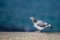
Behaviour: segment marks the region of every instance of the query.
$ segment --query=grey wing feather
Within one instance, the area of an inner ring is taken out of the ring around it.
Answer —
[[[47,25],[41,24],[43,25],[40,24],[36,24],[40,27],[45,27]]]
[[[46,22],[41,21],[41,23],[37,23],[38,26],[40,27],[44,27],[48,24],[45,24]]]

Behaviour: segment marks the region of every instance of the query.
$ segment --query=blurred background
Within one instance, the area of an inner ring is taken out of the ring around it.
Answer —
[[[34,31],[37,29],[33,27],[33,24],[30,19],[31,16],[35,17],[37,19],[45,21],[51,24],[52,24],[52,26],[54,29],[53,30],[49,29],[44,29],[46,32],[47,30],[52,32],[52,31],[56,32],[54,31],[59,32],[60,32],[60,0],[0,0],[0,32],[3,31],[8,31],[9,32],[10,31],[15,32],[13,31],[25,32],[29,32]]]

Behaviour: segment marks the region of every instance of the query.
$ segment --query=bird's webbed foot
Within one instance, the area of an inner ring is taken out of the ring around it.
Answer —
[[[38,31],[34,31],[37,32],[41,32],[41,30],[36,30]]]

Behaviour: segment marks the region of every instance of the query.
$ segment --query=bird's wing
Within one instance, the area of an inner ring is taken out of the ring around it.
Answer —
[[[36,24],[40,27],[45,27],[47,25],[44,25]]]
[[[47,23],[42,21],[38,21],[36,24],[40,27],[44,27],[47,26]]]

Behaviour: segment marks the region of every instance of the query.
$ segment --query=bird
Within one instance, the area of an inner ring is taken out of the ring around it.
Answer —
[[[42,30],[49,27],[52,29],[54,28],[50,26],[52,26],[52,25],[44,21],[35,19],[34,17],[30,17],[30,19],[33,23],[33,26],[39,31],[37,32],[41,32],[41,30]]]

